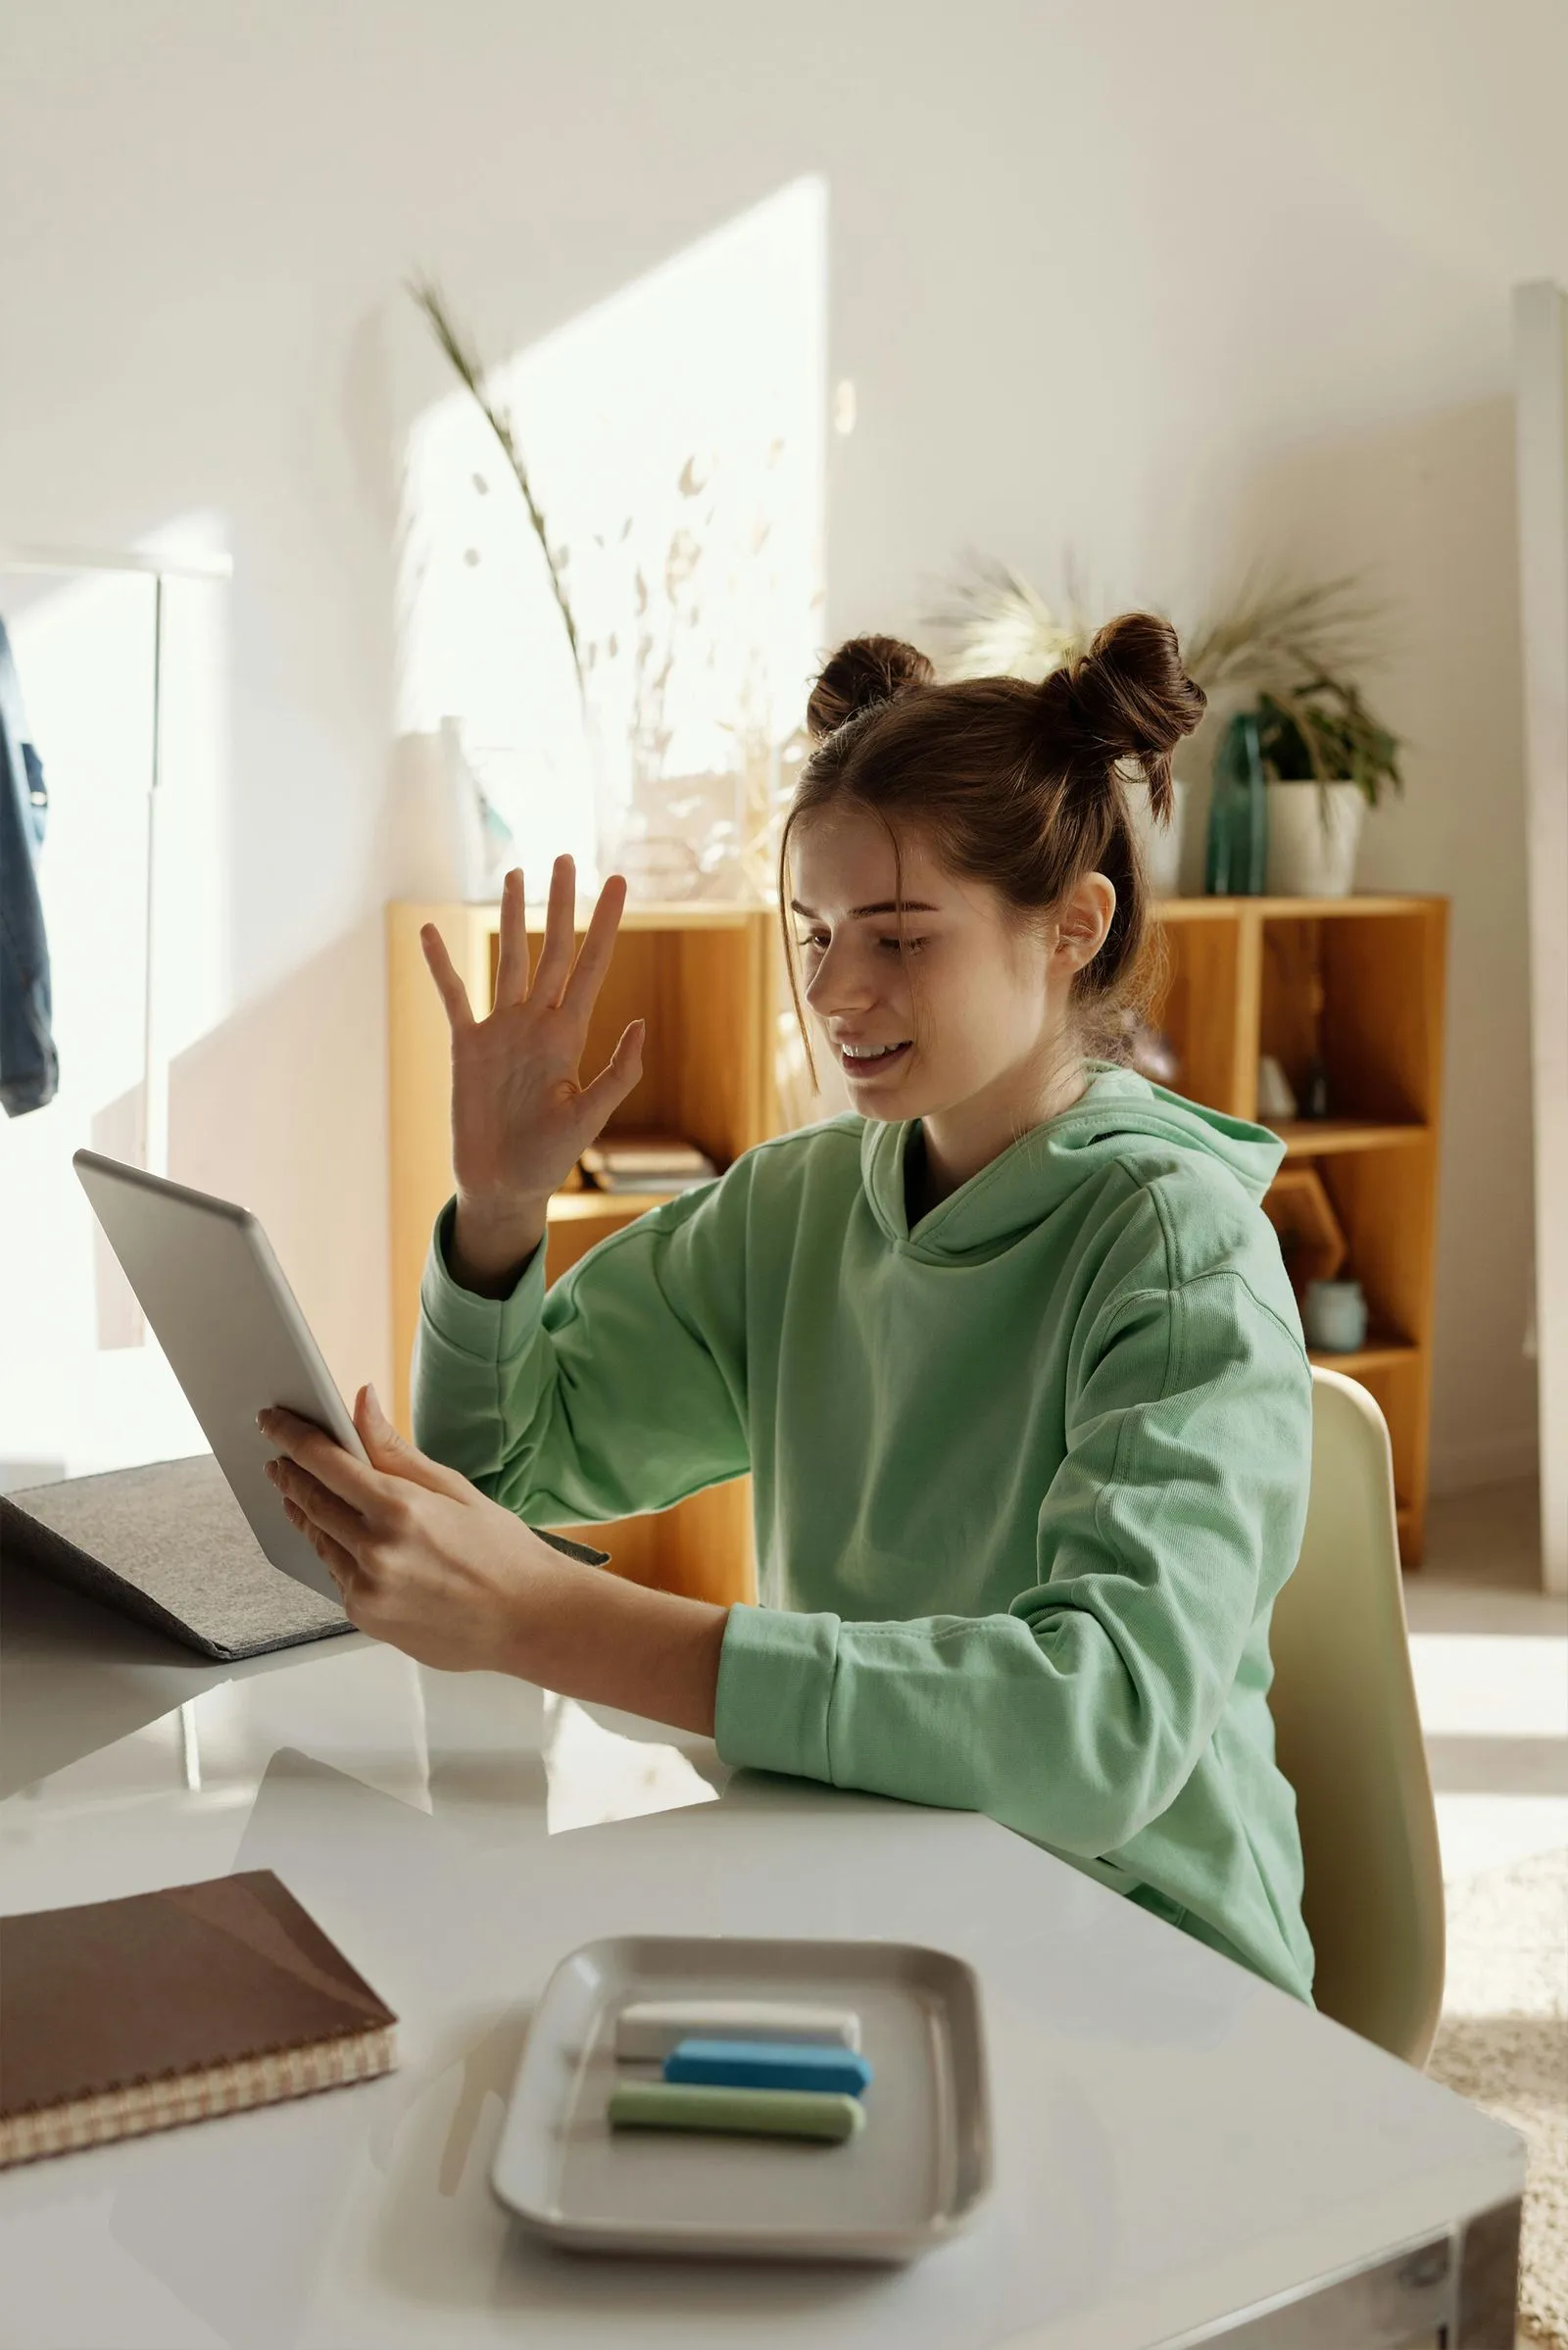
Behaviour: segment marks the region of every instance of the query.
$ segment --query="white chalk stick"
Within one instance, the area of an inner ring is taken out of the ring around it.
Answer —
[[[859,2049],[859,2020],[855,2013],[838,2009],[768,2000],[681,1999],[632,2003],[620,2010],[615,2019],[615,2055],[622,2060],[661,2061],[687,2037],[740,2038],[792,2043],[820,2043]]]

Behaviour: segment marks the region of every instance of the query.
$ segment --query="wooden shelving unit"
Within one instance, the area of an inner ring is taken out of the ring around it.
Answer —
[[[668,1127],[698,1144],[720,1169],[780,1127],[773,1086],[773,947],[777,913],[753,907],[649,905],[628,906],[590,1028],[585,1065],[602,1068],[629,1019],[647,1017],[644,1076],[610,1127]],[[387,907],[391,1253],[395,1420],[410,1432],[410,1374],[421,1273],[435,1217],[451,1194],[449,1033],[445,1013],[426,969],[417,934],[426,921],[436,922],[477,1012],[492,1005],[499,950],[499,906],[395,903]],[[728,1602],[756,1592],[748,1478],[693,1495],[667,1511],[601,1526],[587,1536],[612,1552],[616,1571],[648,1584]],[[551,1202],[545,1270],[552,1282],[599,1241],[658,1203],[656,1197],[580,1191],[558,1193]],[[542,946],[543,908],[528,909],[533,952]]]
[[[1273,1053],[1300,1099],[1315,1051],[1326,1072],[1330,1114],[1322,1120],[1298,1119],[1280,1129],[1288,1155],[1276,1191],[1313,1177],[1343,1247],[1343,1271],[1362,1282],[1372,1324],[1362,1349],[1312,1358],[1357,1378],[1374,1394],[1390,1425],[1401,1550],[1407,1568],[1420,1563],[1427,1494],[1435,1232],[1447,902],[1433,897],[1368,896],[1330,901],[1288,899],[1171,899],[1157,906],[1167,968],[1155,1015],[1182,1058],[1177,1090],[1236,1117],[1256,1118],[1258,1055]],[[1322,1263],[1309,1244],[1287,1256],[1298,1290]],[[1300,1195],[1285,1199],[1266,1202],[1281,1225],[1301,1218]]]
[[[1282,1223],[1289,1184],[1320,1186],[1323,1233],[1339,1237],[1346,1270],[1363,1283],[1372,1314],[1367,1344],[1355,1353],[1316,1357],[1360,1379],[1376,1396],[1391,1427],[1402,1555],[1408,1567],[1420,1563],[1427,1490],[1433,1279],[1446,917],[1443,899],[1369,895],[1346,900],[1167,899],[1157,906],[1165,968],[1155,1015],[1182,1059],[1176,1089],[1232,1116],[1256,1118],[1259,1053],[1274,1053],[1300,1096],[1315,1048],[1326,1070],[1331,1116],[1284,1128],[1287,1160],[1271,1209]],[[645,1076],[613,1125],[669,1127],[695,1140],[720,1167],[781,1127],[774,1084],[776,913],[753,906],[630,906],[590,1032],[588,1063],[600,1067],[630,1017],[649,1019]],[[388,907],[392,1298],[396,1420],[406,1430],[419,1279],[434,1218],[451,1191],[448,1029],[417,942],[421,923],[436,921],[477,1009],[493,1002],[500,908],[486,905],[396,904]],[[670,1510],[599,1529],[618,1570],[640,1581],[726,1600],[755,1591],[748,1479],[698,1493]],[[573,1192],[552,1201],[546,1270],[553,1281],[595,1243],[656,1203],[649,1197]],[[1301,1284],[1325,1259],[1309,1248],[1292,1252],[1293,1276]],[[542,935],[542,910],[528,916],[536,949]]]
[[[1426,1125],[1416,1122],[1383,1122],[1368,1118],[1328,1118],[1318,1121],[1298,1119],[1282,1123],[1277,1130],[1290,1157],[1318,1158],[1347,1151],[1398,1148],[1405,1145],[1419,1146],[1427,1135]]]

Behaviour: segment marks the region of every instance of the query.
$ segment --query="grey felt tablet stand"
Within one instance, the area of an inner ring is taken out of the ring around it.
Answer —
[[[0,1496],[0,1548],[30,1567],[146,1623],[210,1658],[237,1659],[353,1630],[338,1603],[318,1595],[269,1562],[212,1454],[201,1454],[35,1487]],[[605,1564],[608,1554],[537,1529],[551,1544],[587,1563]]]

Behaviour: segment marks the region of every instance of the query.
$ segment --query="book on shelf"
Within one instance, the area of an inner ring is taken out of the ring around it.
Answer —
[[[257,1870],[137,1895],[0,1919],[0,2165],[14,2164],[294,2097],[384,2074],[395,2065],[395,2016],[270,1870]]]
[[[626,1192],[679,1191],[713,1179],[718,1171],[710,1156],[678,1135],[641,1129],[603,1137],[582,1151],[579,1162],[586,1176],[600,1189]]]
[[[647,1195],[664,1194],[676,1195],[714,1180],[712,1173],[684,1175],[656,1173],[625,1175],[612,1173],[601,1174],[593,1179],[593,1188],[605,1194]]]

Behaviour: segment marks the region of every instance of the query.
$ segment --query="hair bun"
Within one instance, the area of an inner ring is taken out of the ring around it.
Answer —
[[[1171,756],[1176,744],[1198,726],[1207,703],[1203,690],[1186,674],[1175,630],[1167,620],[1147,612],[1128,612],[1101,627],[1086,653],[1067,667],[1054,672],[1040,688],[1054,741],[1059,743],[1065,730],[1071,758],[1101,766],[1136,759],[1148,781],[1152,811],[1162,821],[1172,808]]]
[[[932,662],[912,645],[885,636],[865,636],[847,641],[829,658],[809,697],[807,714],[808,734],[817,742],[859,713],[936,681]]]

